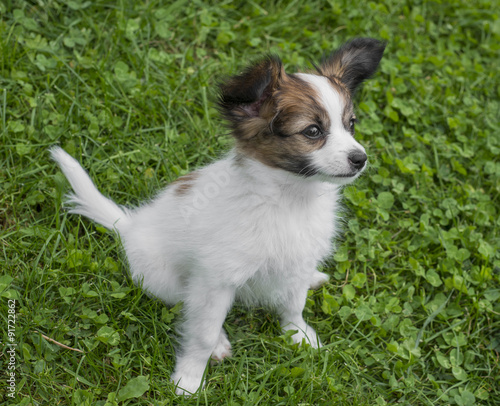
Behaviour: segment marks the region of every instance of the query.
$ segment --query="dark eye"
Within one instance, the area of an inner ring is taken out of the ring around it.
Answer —
[[[312,139],[316,139],[322,136],[323,134],[319,127],[315,125],[311,125],[302,131],[302,134],[308,138]]]
[[[352,118],[351,119],[349,124],[351,132],[354,132],[355,128],[355,124],[356,124],[358,120],[354,117]]]

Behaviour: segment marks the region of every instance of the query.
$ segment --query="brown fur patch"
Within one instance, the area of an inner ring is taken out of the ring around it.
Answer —
[[[276,167],[307,176],[314,173],[314,169],[310,166],[307,156],[315,150],[319,149],[325,144],[330,126],[330,117],[319,101],[320,97],[312,86],[297,76],[284,74],[279,89],[274,92],[270,101],[260,110],[260,116],[245,121],[243,131],[247,134],[253,134],[253,136],[238,137],[237,147],[241,152],[258,160],[272,167]],[[310,125],[317,125],[324,135],[316,139],[307,138],[302,132]]]
[[[273,132],[278,132],[279,135],[288,136],[299,133],[310,125],[314,124],[318,125],[322,132],[327,132],[330,127],[330,118],[328,113],[320,103],[320,97],[314,88],[307,82],[294,75],[287,75],[278,92],[275,93],[277,115],[273,123]]]
[[[252,137],[257,129],[262,125],[262,118],[269,109],[272,102],[272,96],[281,83],[282,79],[286,74],[279,58],[271,55],[256,63],[250,66],[239,75],[230,78],[227,82],[220,85],[219,108],[222,114],[228,121],[235,137],[240,138]]]
[[[175,187],[175,191],[174,191],[177,196],[183,196],[187,194],[193,186],[194,182],[198,177],[198,173],[196,172],[192,172],[180,177],[170,184]]]

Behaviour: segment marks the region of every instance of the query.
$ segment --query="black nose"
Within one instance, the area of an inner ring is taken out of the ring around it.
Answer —
[[[364,165],[367,160],[367,156],[364,152],[360,151],[354,151],[350,153],[349,152],[348,158],[349,164],[357,170],[358,170],[362,169]]]

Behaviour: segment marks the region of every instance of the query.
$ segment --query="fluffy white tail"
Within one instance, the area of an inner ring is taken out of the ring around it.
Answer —
[[[128,223],[130,216],[128,210],[119,206],[111,200],[103,196],[98,190],[87,173],[78,162],[60,147],[53,147],[50,151],[52,157],[58,164],[71,185],[75,193],[67,196],[67,203],[73,204],[69,212],[82,215],[94,221],[111,230],[118,230]]]

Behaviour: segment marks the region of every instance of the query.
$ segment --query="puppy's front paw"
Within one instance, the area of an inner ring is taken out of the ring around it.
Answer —
[[[224,358],[229,357],[232,355],[231,349],[231,345],[229,341],[225,332],[221,331],[218,341],[217,345],[211,355],[212,360],[217,361],[222,361]]]
[[[199,374],[188,374],[181,371],[177,371],[172,374],[171,379],[173,383],[177,386],[175,392],[178,395],[190,396],[195,393],[198,389],[202,389],[204,385],[203,378],[203,373]]]
[[[311,326],[307,326],[305,330],[298,330],[298,332],[292,336],[293,343],[302,344],[303,340],[307,344],[311,345],[311,347],[316,348],[321,348],[322,344],[317,334]]]

